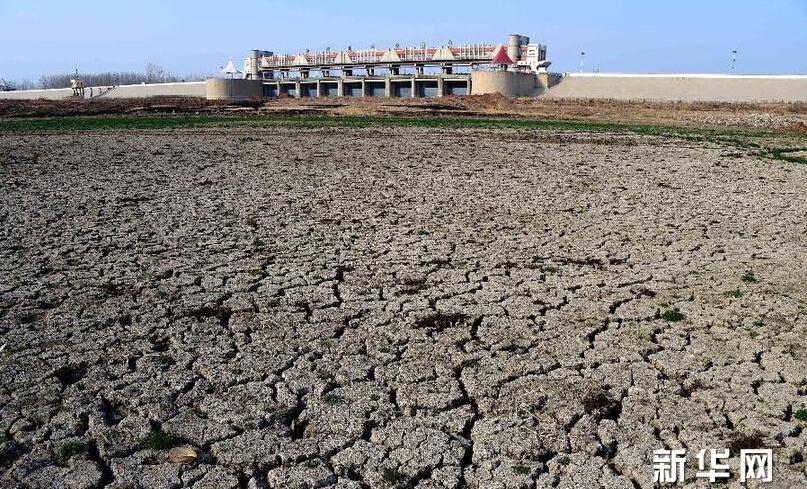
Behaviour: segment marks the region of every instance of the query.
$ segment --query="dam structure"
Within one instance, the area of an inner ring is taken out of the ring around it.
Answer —
[[[468,95],[474,93],[489,93],[492,84],[497,91],[511,92],[515,95],[533,95],[538,84],[532,82],[537,74],[545,74],[550,63],[546,58],[547,48],[544,44],[531,43],[528,37],[512,33],[505,44],[478,44],[458,45],[403,47],[399,46],[383,49],[372,48],[360,50],[349,49],[338,51],[307,51],[296,54],[276,54],[270,51],[253,50],[244,61],[242,79],[220,79],[209,83],[208,98],[233,98],[259,96],[322,97],[441,97],[445,95]],[[507,73],[512,75],[480,75],[480,73]],[[474,89],[477,79],[480,86]]]
[[[649,73],[551,73],[546,44],[532,42],[527,36],[512,33],[500,43],[484,43],[457,45],[449,42],[441,46],[399,46],[379,48],[332,50],[328,48],[318,51],[307,50],[294,54],[280,54],[264,50],[252,50],[244,60],[242,69],[237,68],[232,60],[219,76],[209,78],[205,81],[96,87],[85,86],[79,95],[72,88],[10,91],[0,91],[0,99],[139,98],[158,96],[184,96],[233,101],[267,97],[317,98],[372,97],[401,98],[499,94],[511,97],[539,97],[553,99],[590,99],[636,101],[727,102],[807,102],[807,74]]]

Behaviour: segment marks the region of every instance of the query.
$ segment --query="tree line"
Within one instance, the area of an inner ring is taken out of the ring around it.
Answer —
[[[187,76],[177,76],[165,70],[159,65],[149,63],[142,72],[133,71],[129,72],[79,73],[79,77],[84,81],[85,86],[108,86],[138,84],[166,83],[188,81],[200,81],[206,79],[207,75],[203,74],[195,74]],[[41,76],[37,83],[27,80],[15,81],[0,79],[0,91],[9,90],[52,89],[63,88],[70,88],[71,84],[70,80],[75,78],[75,74],[54,74]]]

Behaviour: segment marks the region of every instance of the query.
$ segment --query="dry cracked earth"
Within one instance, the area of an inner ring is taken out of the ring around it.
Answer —
[[[4,487],[95,488],[386,488],[652,488],[652,450],[687,448],[686,487],[709,485],[695,476],[698,449],[731,448],[731,487],[738,487],[739,448],[773,448],[775,480],[764,487],[806,487],[807,385],[807,166],[771,160],[735,148],[642,136],[517,130],[213,128],[0,135],[0,485]]]

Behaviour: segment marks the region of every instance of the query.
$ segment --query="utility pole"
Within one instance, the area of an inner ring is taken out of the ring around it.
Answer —
[[[583,72],[584,62],[584,58],[586,53],[583,51],[581,51],[580,54],[580,63],[579,70],[581,74]]]
[[[731,70],[732,74],[735,70],[736,59],[737,53],[738,52],[735,48],[735,50],[732,50],[732,55]]]

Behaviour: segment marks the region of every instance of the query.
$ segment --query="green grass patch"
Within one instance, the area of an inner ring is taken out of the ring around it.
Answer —
[[[735,298],[739,298],[743,296],[743,292],[738,289],[737,290],[733,290],[725,292],[724,295],[727,297]]]
[[[771,148],[766,151],[766,154],[773,158],[773,159],[795,163],[803,164],[807,164],[807,156],[797,155],[793,153],[803,152],[807,153],[807,147],[801,147],[799,148]]]
[[[395,469],[385,468],[382,472],[382,479],[387,483],[392,484],[396,484],[405,480],[406,476],[402,473]]]
[[[515,474],[522,475],[529,475],[532,473],[532,469],[523,465],[514,465],[512,469]]]
[[[442,128],[502,128],[587,131],[604,132],[624,132],[647,135],[681,137],[688,139],[731,143],[742,141],[740,138],[774,136],[780,134],[771,132],[723,129],[702,129],[655,125],[643,125],[606,122],[577,121],[530,118],[476,117],[449,117],[337,116],[312,115],[300,116],[255,115],[251,116],[237,115],[172,115],[167,116],[90,116],[58,117],[0,120],[0,132],[15,131],[133,129],[158,129],[215,125],[282,126],[301,128],[342,127],[375,127],[380,126]]]
[[[157,129],[177,127],[188,127],[230,122],[236,120],[232,117],[218,116],[168,116],[142,117],[138,116],[124,117],[94,117],[81,116],[77,117],[41,118],[0,120],[0,132],[25,131],[65,131],[88,130],[123,129]]]
[[[337,394],[329,393],[322,397],[323,402],[330,405],[339,405],[345,403],[345,398]]]
[[[807,409],[803,408],[798,410],[794,413],[794,418],[800,421],[807,422]]]
[[[73,456],[77,454],[82,450],[83,446],[80,442],[68,442],[60,446],[57,454],[59,463],[62,465],[66,465]]]
[[[741,277],[741,280],[745,283],[751,284],[754,283],[758,283],[759,281],[756,276],[752,272],[748,272]]]
[[[564,456],[560,458],[559,457],[558,463],[563,466],[567,466],[570,464],[570,460],[569,457],[565,456]]]
[[[675,308],[676,309],[667,310],[662,313],[661,316],[662,319],[669,322],[677,322],[681,321],[685,319],[685,314],[681,313],[679,309]]]
[[[760,327],[764,327],[765,325],[764,321],[760,320],[762,319],[756,319],[752,324],[753,326],[758,328]]]
[[[166,450],[172,448],[176,442],[175,437],[171,434],[166,432],[161,429],[155,429],[150,432],[146,438],[145,443],[147,448],[154,450]]]
[[[170,355],[162,353],[158,355],[157,360],[158,363],[165,366],[169,366],[174,364],[176,363],[174,359]]]

